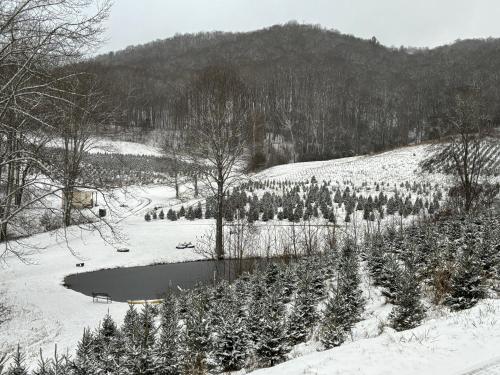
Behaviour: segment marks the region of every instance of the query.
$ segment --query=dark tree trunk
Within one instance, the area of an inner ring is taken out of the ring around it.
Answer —
[[[217,194],[217,205],[216,228],[216,245],[215,247],[217,259],[224,259],[223,234],[223,213],[224,205],[223,182],[221,176],[217,184],[218,191]],[[221,173],[218,174],[221,175]]]

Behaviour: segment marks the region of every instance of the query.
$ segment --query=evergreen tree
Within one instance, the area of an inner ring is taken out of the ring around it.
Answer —
[[[54,356],[50,362],[50,373],[55,375],[64,374],[69,374],[71,370],[72,366],[72,364],[67,355],[59,355],[57,349],[57,345],[55,345]]]
[[[389,318],[391,325],[395,330],[400,331],[418,327],[425,316],[425,312],[420,300],[421,294],[418,281],[412,268],[407,266],[401,273],[397,287],[397,292],[396,305],[391,312]]]
[[[33,372],[33,375],[52,375],[52,368],[51,370],[52,365],[51,361],[44,358],[43,355],[42,350],[40,347],[39,357],[36,368]],[[1,367],[0,368],[0,375],[3,374]],[[76,372],[75,365],[73,369],[76,374]],[[90,373],[85,373],[88,374]]]
[[[370,276],[372,277],[375,286],[381,286],[381,279],[384,268],[384,237],[380,234],[375,234],[369,241],[367,244],[368,248],[367,260],[367,264]]]
[[[165,217],[164,211],[162,209],[159,214],[159,219],[163,220]]]
[[[132,343],[138,338],[140,331],[139,319],[139,315],[137,311],[134,306],[135,305],[130,305],[124,318],[124,321],[121,330],[125,341]]]
[[[203,212],[201,202],[198,202],[194,213],[196,219],[202,219],[203,217]]]
[[[176,375],[180,374],[179,365],[179,332],[180,334],[177,306],[176,301],[172,294],[168,293],[161,306],[160,317],[159,336],[155,346],[156,368],[156,374],[161,375]]]
[[[186,313],[183,331],[181,333],[181,373],[194,374],[205,374],[208,368],[207,357],[210,350],[210,338],[209,321],[206,309],[207,304],[206,297],[203,290],[199,290],[191,296],[188,302],[188,307]]]
[[[353,324],[359,321],[363,310],[365,301],[362,296],[362,292],[360,287],[361,279],[359,272],[359,261],[356,246],[353,240],[347,239],[341,250],[340,254],[338,275],[337,290],[342,296],[344,301],[346,302],[352,324]]]
[[[129,373],[140,375],[151,375],[155,374],[154,350],[155,338],[155,332],[154,317],[151,305],[146,304],[139,315],[138,320],[137,334],[132,336],[132,340],[126,340],[125,343],[126,347],[125,351],[124,366],[125,370]]]
[[[275,263],[271,262],[267,267],[265,274],[265,280],[268,290],[272,290],[274,287],[278,282],[280,278],[280,270],[279,266]]]
[[[318,314],[316,308],[316,296],[312,285],[312,281],[310,277],[305,278],[300,280],[298,287],[297,294],[295,298],[293,308],[288,324],[288,334],[289,342],[293,345],[306,341],[312,329],[318,318]]]
[[[175,211],[171,209],[169,209],[167,213],[167,219],[168,219],[172,221],[176,221],[177,219],[177,215]]]
[[[263,326],[264,315],[266,311],[264,305],[267,298],[267,293],[268,293],[264,279],[260,272],[257,272],[252,276],[250,290],[250,296],[248,316],[246,323],[249,340],[255,347],[260,337],[260,333]]]
[[[28,371],[25,365],[25,355],[21,350],[19,343],[16,350],[16,351],[12,357],[12,361],[10,366],[7,372],[7,375],[28,375]]]
[[[151,221],[151,215],[148,213],[146,213],[144,217],[146,222],[147,220],[148,222]]]
[[[76,354],[73,363],[74,375],[90,375],[95,374],[99,372],[99,370],[96,357],[97,353],[97,349],[94,337],[89,328],[84,329],[83,335],[77,346]]]
[[[184,217],[186,213],[185,207],[182,205],[177,215],[178,218]]]
[[[458,310],[467,309],[474,306],[479,300],[485,297],[485,291],[481,275],[482,271],[477,258],[471,251],[464,251],[459,258],[457,266],[451,280],[451,289],[448,295],[443,302],[453,310]]]
[[[192,221],[192,220],[196,219],[195,218],[194,212],[192,206],[189,206],[185,214],[185,218]]]
[[[320,340],[326,349],[329,349],[341,345],[347,338],[350,333],[352,326],[352,319],[350,315],[350,307],[348,302],[344,296],[337,290],[335,290],[328,299],[320,324]]]
[[[242,368],[246,360],[248,354],[246,324],[244,317],[240,314],[240,310],[233,296],[230,292],[223,300],[221,304],[223,314],[219,319],[213,345],[213,358],[218,369],[223,372],[239,371]]]
[[[284,307],[276,293],[270,293],[266,299],[264,304],[265,308],[259,338],[256,345],[255,351],[259,364],[263,366],[273,366],[283,361],[289,350],[287,337],[285,331],[285,316]]]
[[[379,283],[383,288],[382,293],[386,298],[388,302],[393,303],[397,297],[397,288],[401,274],[401,269],[398,262],[397,258],[392,254],[385,254],[383,257],[383,269],[379,278]]]

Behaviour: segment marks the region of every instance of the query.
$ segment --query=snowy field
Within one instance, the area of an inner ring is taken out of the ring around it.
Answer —
[[[434,183],[443,181],[444,175],[431,175],[419,172],[419,164],[428,154],[428,146],[424,145],[411,146],[370,156],[365,155],[325,161],[297,163],[273,167],[256,174],[254,178],[263,179],[286,180],[294,182],[309,180],[314,176],[320,181],[329,180],[342,182],[348,180],[358,185],[364,182],[370,183],[383,181],[391,184],[417,180],[421,182],[430,181]]]
[[[147,145],[140,143],[124,141],[104,139],[94,139],[87,143],[86,151],[90,153],[99,153],[122,154],[138,155],[159,156],[163,156],[162,150],[158,147]],[[53,140],[46,145],[49,147],[62,147],[62,140]]]
[[[92,298],[73,291],[62,286],[63,278],[70,274],[108,268],[133,266],[164,262],[173,262],[199,259],[201,256],[187,249],[179,250],[174,247],[177,243],[183,241],[192,241],[200,232],[201,222],[196,224],[186,221],[170,222],[166,220],[144,223],[144,212],[152,206],[152,202],[166,204],[177,204],[173,189],[156,186],[145,188],[129,189],[127,194],[128,208],[122,208],[118,214],[123,218],[119,224],[121,242],[112,244],[105,241],[95,232],[72,230],[65,237],[61,232],[39,234],[26,241],[37,246],[38,250],[31,250],[25,263],[13,257],[7,258],[0,276],[0,290],[5,291],[4,299],[11,310],[11,320],[0,326],[0,352],[10,351],[19,343],[34,360],[40,347],[47,353],[52,353],[56,342],[60,351],[74,348],[82,333],[83,327],[96,327],[108,310],[115,319],[122,320],[128,306],[124,303],[92,303]],[[130,249],[130,253],[118,253],[115,247],[126,247]],[[80,262],[86,263],[83,269],[75,267]],[[109,232],[105,238],[110,239]]]
[[[38,248],[28,255],[26,263],[10,256],[1,266],[0,290],[4,292],[3,298],[11,310],[10,320],[0,326],[0,352],[10,351],[19,343],[27,353],[30,361],[35,361],[40,347],[48,354],[58,345],[58,350],[72,353],[85,327],[96,327],[107,311],[120,323],[128,307],[126,303],[93,303],[91,298],[66,288],[62,284],[64,277],[82,270],[74,265],[80,262],[85,262],[84,272],[107,268],[134,266],[163,262],[174,262],[201,259],[201,255],[189,249],[175,249],[176,243],[194,241],[213,224],[213,220],[179,221],[155,220],[145,223],[144,214],[156,207],[180,207],[172,188],[162,186],[130,187],[125,198],[124,192],[117,192],[110,219],[118,225],[121,241],[113,243],[106,242],[98,234],[72,229],[64,236],[59,233],[43,233],[25,240]],[[469,311],[451,315],[437,311],[419,328],[401,333],[387,329],[380,335],[378,329],[380,322],[386,319],[389,309],[374,289],[367,291],[370,302],[366,319],[356,327],[353,342],[327,352],[316,352],[317,348],[305,345],[296,349],[292,356],[302,356],[274,368],[255,372],[266,374],[458,374],[474,371],[500,355],[500,301],[486,301]],[[449,181],[441,174],[418,173],[418,164],[427,154],[425,146],[414,146],[371,156],[362,156],[328,161],[304,163],[274,167],[254,175],[253,179],[303,181],[315,176],[318,180],[351,181],[356,184],[382,182],[392,185],[414,180],[446,185]],[[120,152],[145,154],[159,150],[136,144],[132,147],[126,142],[113,142]],[[129,247],[130,253],[117,253],[119,247]],[[120,207],[125,201],[128,207]],[[194,204],[193,200],[183,204]]]

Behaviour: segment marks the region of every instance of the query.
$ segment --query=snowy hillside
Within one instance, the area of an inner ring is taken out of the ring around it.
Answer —
[[[414,180],[418,177],[420,181],[442,182],[443,176],[438,174],[434,175],[422,174],[419,169],[419,164],[428,154],[428,146],[424,145],[406,147],[374,155],[365,155],[325,161],[297,163],[277,166],[265,170],[255,175],[256,179],[271,179],[297,181],[310,180],[313,175],[320,181],[324,180],[341,181],[350,180],[356,184],[379,182],[385,182],[391,184]]]
[[[486,300],[471,309],[426,321],[421,327],[402,332],[396,332],[388,328],[379,336],[344,344],[340,347],[320,352],[310,353],[271,368],[254,371],[254,375],[293,375],[306,374],[329,375],[422,375],[435,375],[500,374],[500,318],[500,300]]]
[[[130,187],[125,191],[115,192],[112,217],[120,232],[120,241],[113,244],[104,241],[98,234],[71,230],[67,239],[60,233],[43,233],[24,240],[36,247],[23,262],[14,257],[7,258],[0,274],[0,289],[6,293],[0,296],[10,308],[10,320],[0,326],[0,352],[12,351],[19,343],[27,353],[31,363],[35,362],[40,348],[50,354],[57,342],[60,351],[73,351],[85,327],[96,327],[108,310],[116,322],[121,322],[128,307],[126,303],[101,304],[92,302],[92,298],[65,288],[62,283],[65,276],[81,271],[74,264],[85,262],[84,271],[151,264],[161,262],[167,263],[200,259],[202,255],[189,249],[175,249],[178,242],[194,241],[213,225],[213,219],[190,221],[183,218],[177,221],[157,220],[146,222],[143,215],[160,207],[166,210],[171,207],[179,208],[181,202],[175,198],[174,189],[163,186],[152,185],[144,187]],[[374,305],[369,326],[361,326],[356,341],[326,352],[314,353],[315,347],[304,348],[305,357],[292,360],[273,369],[263,370],[256,373],[283,374],[315,373],[322,374],[375,374],[430,373],[431,364],[435,363],[443,370],[446,363],[454,362],[443,374],[455,374],[460,369],[488,360],[497,355],[492,348],[497,348],[500,343],[499,325],[496,318],[500,316],[499,301],[489,301],[468,312],[439,317],[412,331],[397,333],[390,330],[375,338],[378,317],[388,316],[386,309]],[[383,181],[387,187],[417,180],[445,186],[450,179],[441,174],[419,173],[418,164],[426,155],[426,146],[413,146],[371,156],[363,156],[327,161],[292,164],[274,167],[252,176],[252,180],[305,181],[315,176],[319,181],[349,181],[360,188],[364,182],[370,185]],[[160,150],[125,142],[114,142],[117,151],[127,153],[154,154]],[[195,203],[190,190],[186,189],[184,193],[186,207]],[[129,247],[130,253],[118,253],[115,248]],[[365,372],[367,364],[373,364],[373,372]],[[457,360],[448,361],[449,356]],[[300,348],[294,355],[301,354]],[[71,251],[65,247],[69,243]]]

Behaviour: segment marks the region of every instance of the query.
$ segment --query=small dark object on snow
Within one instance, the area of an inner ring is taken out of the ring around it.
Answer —
[[[124,252],[128,252],[131,251],[127,248],[121,248],[117,249],[117,252],[126,253]]]
[[[81,263],[76,263],[76,267],[84,267],[84,263],[83,262]]]
[[[182,242],[184,243],[179,243],[176,247],[176,249],[182,249],[191,248],[189,249],[195,248],[195,244],[194,246],[191,242]]]
[[[105,301],[107,302],[105,303],[111,303],[112,301],[112,300],[108,293],[100,292],[92,292],[93,302],[98,302],[100,298],[101,299]]]
[[[106,215],[106,209],[102,208],[100,208],[98,212],[100,218],[105,217]]]

